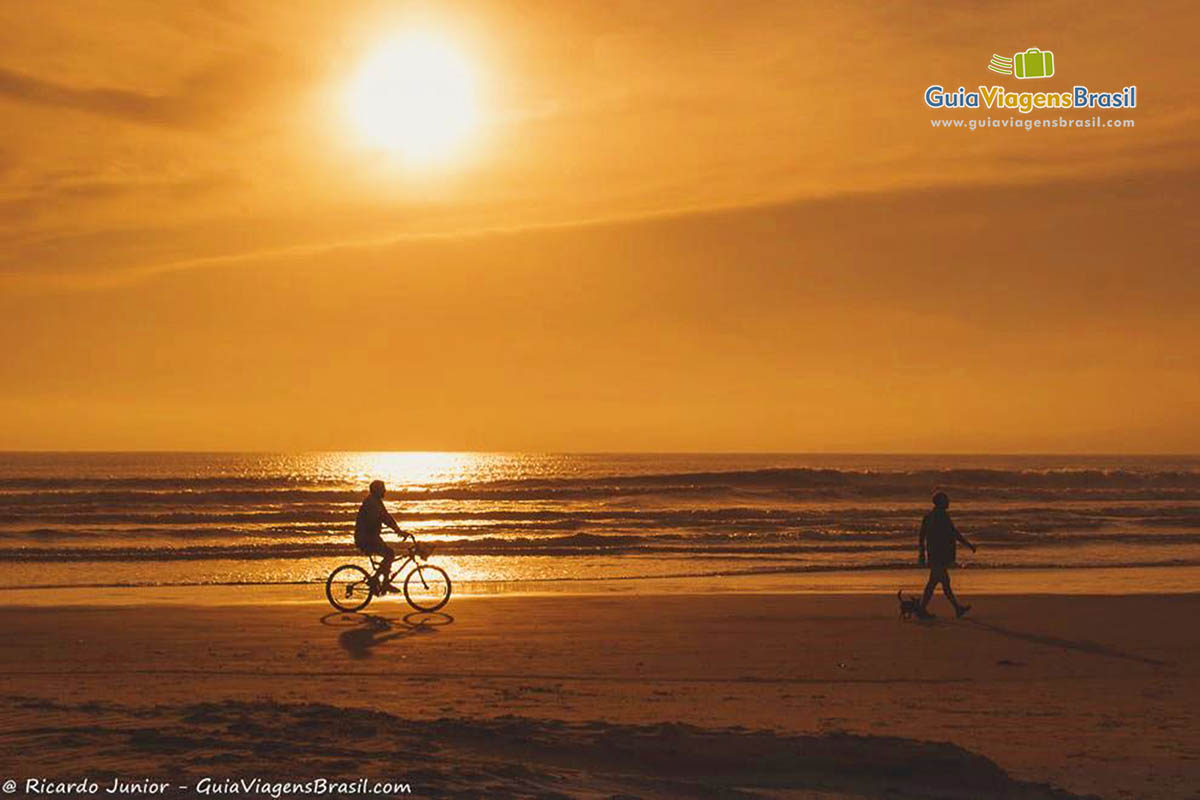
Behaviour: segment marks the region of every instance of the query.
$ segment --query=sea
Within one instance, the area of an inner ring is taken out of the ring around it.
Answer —
[[[644,581],[689,577],[711,583],[757,575],[848,575],[915,566],[919,524],[934,491],[946,491],[957,527],[980,547],[975,555],[960,547],[960,566],[975,571],[1200,567],[1200,456],[733,454],[558,454],[454,452],[193,453],[0,453],[0,589],[168,586],[318,585],[340,562],[366,562],[352,547],[353,518],[371,480],[383,479],[388,487],[386,503],[401,526],[435,548],[432,560],[448,570],[458,586],[512,592],[537,585]]]

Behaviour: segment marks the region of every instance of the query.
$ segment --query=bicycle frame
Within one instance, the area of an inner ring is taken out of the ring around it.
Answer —
[[[392,572],[386,578],[386,583],[393,583],[410,564],[415,568],[420,566],[419,558],[427,562],[432,548],[424,548],[414,541],[407,548],[406,556],[403,561],[394,561]],[[379,579],[383,577],[380,570],[383,561],[382,557],[375,554],[370,554],[369,559],[372,566],[372,578]],[[422,584],[425,583],[423,575],[420,575]]]
[[[387,582],[392,583],[409,564],[417,566],[416,554],[410,550],[403,562],[394,562],[393,568],[391,572],[387,577]],[[372,566],[372,577],[377,579],[383,577],[381,574],[381,568],[383,561],[382,557],[373,554],[369,556]]]

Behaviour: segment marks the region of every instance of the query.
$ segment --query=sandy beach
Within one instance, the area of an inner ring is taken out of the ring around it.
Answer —
[[[471,596],[454,598],[443,614],[419,615],[388,599],[357,615],[332,613],[310,586],[301,588],[297,602],[281,603],[265,592],[261,606],[223,604],[220,589],[196,590],[196,602],[163,604],[131,590],[127,605],[9,605],[2,624],[0,668],[4,680],[0,777],[94,780],[164,778],[168,796],[190,796],[207,776],[398,780],[425,797],[1022,797],[1187,798],[1200,792],[1200,628],[1200,595],[972,597],[976,613],[957,622],[938,599],[933,623],[901,622],[889,595],[689,594],[618,596]]]

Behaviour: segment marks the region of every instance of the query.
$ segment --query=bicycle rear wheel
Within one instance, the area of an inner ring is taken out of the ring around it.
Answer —
[[[430,612],[439,610],[448,602],[451,592],[451,582],[446,572],[439,567],[426,564],[417,566],[406,576],[403,586],[405,597],[410,606],[419,611]]]
[[[360,566],[352,564],[345,564],[337,568],[330,574],[326,584],[327,599],[334,608],[346,612],[358,612],[368,605],[373,596],[370,583],[370,574]]]

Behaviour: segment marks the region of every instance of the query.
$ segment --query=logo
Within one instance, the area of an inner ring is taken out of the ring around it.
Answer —
[[[1137,85],[1129,85],[1110,91],[1094,91],[1086,85],[1075,84],[1069,90],[1039,91],[1012,91],[1000,85],[980,85],[972,89],[960,84],[956,90],[948,88],[946,84],[931,84],[924,91],[924,100],[927,107],[941,111],[973,109],[1011,110],[1023,114],[1043,110],[1132,109],[1137,107]],[[989,71],[1023,80],[1049,78],[1056,75],[1056,60],[1054,52],[1032,47],[1009,57],[996,54],[992,55],[987,67]]]
[[[1034,46],[1025,51],[1016,53],[1010,58],[995,54],[991,58],[987,68],[994,72],[1005,75],[1012,75],[1019,79],[1051,78],[1055,72],[1055,61],[1053,52],[1040,50]]]
[[[988,67],[991,71],[1005,75],[1013,75],[1013,59],[994,54]]]

